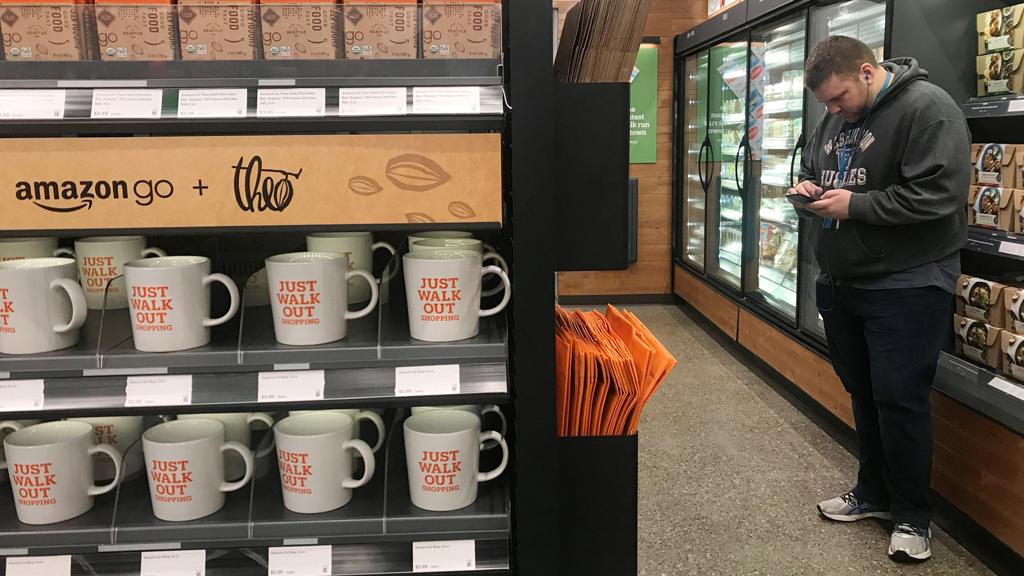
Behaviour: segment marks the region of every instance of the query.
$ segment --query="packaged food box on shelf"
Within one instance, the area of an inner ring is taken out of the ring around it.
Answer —
[[[182,60],[254,60],[257,56],[256,31],[256,21],[257,7],[255,1],[247,2],[236,0],[179,0],[178,7],[179,39]]]
[[[955,349],[958,355],[983,364],[995,370],[1001,370],[1001,338],[1002,330],[981,321],[954,314]]]
[[[977,14],[978,54],[980,55],[998,51],[1024,48],[1024,26],[1021,21],[1024,16],[1024,3],[987,11]]]
[[[416,0],[357,0],[343,3],[344,27],[344,58],[349,59],[414,59],[419,57],[420,42],[418,6]]]
[[[1024,303],[1024,289],[1008,286],[1003,289],[1004,321],[1003,325],[1005,330],[1024,336],[1024,316],[1022,316],[1021,304]]]
[[[501,7],[500,0],[423,0],[423,55],[424,59],[453,58],[485,59],[496,58],[500,55],[501,21]]]
[[[263,56],[266,60],[288,59],[337,59],[338,33],[338,9],[334,0],[264,0],[259,3],[262,32]]]
[[[976,186],[991,186],[1005,188],[1024,188],[1021,184],[1020,167],[1024,165],[1024,146],[1005,144],[984,143],[986,144],[972,144],[972,163],[974,167],[972,174],[972,184]]]
[[[977,87],[977,96],[984,96],[1019,93],[1024,91],[1024,69],[1021,65],[1024,60],[1024,50],[1016,49],[982,55],[977,57],[976,69],[978,78]]]
[[[175,59],[175,39],[173,21],[174,13],[172,0],[96,0],[93,12],[100,59],[107,61],[167,61]]]
[[[990,187],[985,186],[979,187],[971,187],[969,196],[968,213],[968,224],[1010,232],[1014,231],[1014,214],[1015,198],[1020,191],[1008,188]]]
[[[1024,336],[1003,330],[1001,333],[1000,343],[1002,372],[1018,380],[1024,381],[1024,342]]]
[[[83,23],[81,19],[81,4],[75,0],[0,0],[0,31],[2,35],[4,58],[10,61],[76,61],[88,59]]]
[[[1003,327],[1005,312],[1003,305],[1003,301],[1005,286],[998,283],[961,274],[957,287],[956,296],[957,314],[989,324],[999,328]]]

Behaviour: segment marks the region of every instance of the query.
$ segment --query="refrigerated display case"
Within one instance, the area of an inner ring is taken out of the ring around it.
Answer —
[[[703,271],[705,258],[705,206],[708,175],[701,170],[703,155],[707,153],[708,143],[707,114],[708,52],[702,52],[686,59],[684,84],[686,125],[684,139],[686,143],[685,158],[684,203],[682,209],[682,242],[685,247],[682,256],[692,265]]]

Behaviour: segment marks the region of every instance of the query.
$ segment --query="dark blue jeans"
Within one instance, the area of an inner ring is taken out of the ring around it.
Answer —
[[[890,508],[895,523],[906,522],[920,528],[928,528],[931,519],[930,488],[932,461],[932,421],[930,395],[939,353],[951,334],[953,295],[938,287],[878,290],[859,289],[840,285],[834,288],[820,282],[817,286],[817,304],[824,320],[832,363],[846,390],[851,394],[859,448],[859,471],[855,494],[871,503]]]

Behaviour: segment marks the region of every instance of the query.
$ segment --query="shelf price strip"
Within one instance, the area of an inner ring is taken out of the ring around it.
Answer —
[[[339,116],[374,116],[405,115],[407,111],[407,89],[403,87],[381,87],[377,88],[339,88],[339,103],[338,112]]]
[[[177,118],[181,119],[202,118],[245,118],[248,110],[247,96],[248,92],[245,88],[237,89],[185,89],[178,92]]]
[[[174,550],[172,551],[157,551],[141,552],[140,576],[206,576],[206,550]]]
[[[268,576],[328,576],[332,574],[332,547],[328,545],[320,546],[306,546],[270,547],[268,553]]]
[[[6,576],[71,576],[71,555],[62,555],[60,556],[40,556],[18,557],[8,557],[5,564]]]
[[[64,90],[0,90],[0,120],[58,120],[64,118],[65,112],[66,94]]]
[[[989,383],[990,386],[999,390],[1024,402],[1024,387],[1019,386],[999,377],[994,377]]]
[[[315,401],[324,400],[325,372],[321,370],[307,370],[305,371],[288,371],[260,372],[258,376],[258,402],[284,402]]]
[[[399,367],[395,368],[395,397],[414,396],[456,395],[461,393],[460,365],[446,365]]]
[[[419,573],[465,571],[476,570],[475,540],[453,540],[451,541],[430,541],[413,543],[413,573]]]
[[[44,379],[24,380],[0,381],[0,411],[7,412],[43,410],[44,404]]]
[[[257,94],[257,117],[263,118],[280,117],[317,117],[324,116],[326,111],[326,92],[324,88],[292,88],[276,89],[260,88]]]
[[[157,119],[161,118],[163,91],[159,89],[95,89],[92,94],[91,119]]]
[[[152,376],[136,376],[128,377],[125,390],[125,407],[174,406],[192,404],[192,375],[154,375]]]

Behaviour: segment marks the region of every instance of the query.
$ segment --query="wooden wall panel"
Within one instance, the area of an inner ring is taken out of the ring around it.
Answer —
[[[739,308],[736,303],[720,294],[693,275],[676,266],[675,271],[675,293],[691,305],[733,339],[737,339],[737,329]]]
[[[752,352],[787,379],[792,382],[832,413],[852,428],[854,424],[850,397],[843,387],[830,362],[746,310],[741,309],[739,316],[738,342]]]
[[[644,36],[660,36],[659,65],[657,164],[631,164],[630,174],[639,180],[638,248],[637,262],[624,271],[590,272],[568,272],[559,274],[559,291],[561,295],[600,295],[671,294],[671,256],[672,132],[673,40],[675,35],[688,30],[706,19],[706,2],[702,0],[654,0],[645,30]],[[575,3],[571,0],[554,0],[560,10]]]

